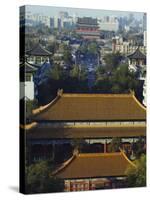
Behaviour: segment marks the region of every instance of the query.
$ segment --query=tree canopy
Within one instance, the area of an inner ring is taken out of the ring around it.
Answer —
[[[40,162],[33,164],[28,167],[26,167],[26,192],[31,194],[34,193],[41,193],[56,192],[60,192],[64,190],[64,185],[63,181],[55,177],[52,177],[50,174],[52,170],[52,168],[49,162],[47,161],[40,161]]]
[[[130,167],[126,170],[127,180],[127,186],[130,187],[142,187],[146,186],[146,156],[144,153],[139,159],[134,161],[135,167],[136,165],[136,168]]]
[[[95,85],[93,89],[94,89],[99,92],[112,93],[127,93],[131,90],[133,90],[138,93],[140,91],[139,89],[141,88],[141,84],[139,80],[137,80],[136,75],[135,73],[129,71],[128,69],[128,65],[126,64],[121,64],[116,68],[114,69],[112,73],[108,74],[107,69],[106,71],[105,67],[98,67],[96,73],[96,80]]]
[[[110,71],[111,71],[116,68],[117,68],[120,63],[121,59],[122,59],[122,55],[118,52],[117,53],[107,54],[105,55],[104,59],[106,64],[106,68]]]

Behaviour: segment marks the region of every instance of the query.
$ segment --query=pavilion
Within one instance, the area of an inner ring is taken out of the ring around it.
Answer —
[[[146,55],[141,52],[139,48],[140,47],[138,47],[135,52],[134,52],[131,54],[127,56],[129,60],[129,69],[130,71],[134,71],[136,72],[138,70],[142,71],[141,72],[146,70]]]
[[[139,137],[143,139],[146,144],[146,109],[136,98],[133,92],[129,94],[66,94],[60,89],[55,99],[46,105],[33,110],[33,114],[30,119],[30,124],[20,126],[25,130],[27,142],[31,148],[31,156],[33,160],[37,160],[45,158],[49,158],[50,154],[49,151],[54,151],[58,145],[61,150],[61,154],[65,149],[65,148],[69,148],[75,140],[81,140],[86,142],[90,144],[95,143],[99,144],[101,154],[108,152],[108,147],[111,142],[113,138],[121,138],[122,144],[122,148],[127,148],[127,150],[132,151],[131,147],[134,142],[138,141]]]
[[[43,47],[39,42],[38,44],[37,44],[31,49],[26,51],[25,53],[27,58],[27,62],[31,63],[32,64],[36,64],[41,66],[44,62],[48,62],[49,64],[50,60],[51,52],[50,52]]]

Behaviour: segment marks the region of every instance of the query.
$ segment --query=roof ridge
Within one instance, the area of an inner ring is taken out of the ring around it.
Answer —
[[[64,93],[63,92],[62,97],[132,97],[132,94],[131,93],[125,94],[114,94],[108,93],[110,94],[105,94],[91,93],[93,94],[85,93]]]
[[[106,156],[110,156],[121,155],[121,152],[115,152],[107,153],[109,152],[105,153],[80,153],[76,156],[79,157],[97,157]]]

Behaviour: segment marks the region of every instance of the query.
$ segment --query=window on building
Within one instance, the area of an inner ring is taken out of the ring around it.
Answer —
[[[37,65],[39,63],[41,63],[41,57],[36,57],[36,61]]]

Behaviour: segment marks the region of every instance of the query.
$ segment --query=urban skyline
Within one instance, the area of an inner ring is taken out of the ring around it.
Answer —
[[[107,16],[122,17],[129,17],[129,16],[131,13],[134,17],[135,18],[139,20],[142,20],[144,12],[126,11],[119,11],[105,10],[93,9],[77,8],[63,7],[47,6],[31,5],[27,5],[26,8],[26,12],[31,12],[31,14],[39,14],[48,16],[53,17],[53,16],[57,16],[59,12],[69,12],[67,13],[71,16],[75,15],[77,17],[83,17],[87,16],[92,17],[99,18]]]

